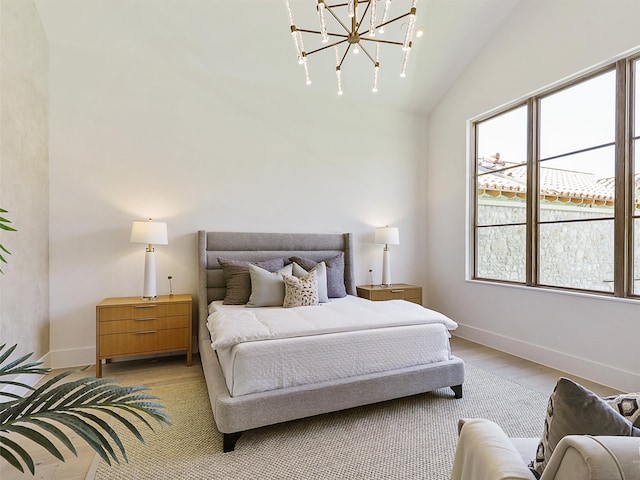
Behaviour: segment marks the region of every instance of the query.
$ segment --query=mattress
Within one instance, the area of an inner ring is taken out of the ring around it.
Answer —
[[[384,322],[378,326],[354,327],[344,330],[332,328],[327,331],[313,331],[308,336],[298,331],[292,336],[240,342],[215,349],[230,395],[234,397],[244,395],[386,371],[443,361],[451,359],[448,328],[454,328],[450,322],[421,323],[401,321],[398,325],[389,326]],[[347,312],[360,302],[374,303],[348,295],[345,299],[330,300],[337,306],[346,305]],[[223,305],[219,302],[212,302],[209,309],[211,313],[223,311],[247,311],[246,307]],[[250,309],[252,313],[258,310],[265,310],[271,317],[280,307],[270,307],[266,309]],[[408,302],[398,301],[403,308]],[[301,307],[309,310],[317,307]],[[316,316],[322,312],[312,311]]]

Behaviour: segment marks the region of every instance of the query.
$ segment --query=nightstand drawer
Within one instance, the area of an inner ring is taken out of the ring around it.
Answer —
[[[375,291],[371,293],[371,300],[386,300],[399,299],[413,301],[417,302],[421,302],[421,288],[391,288],[393,289]]]
[[[107,321],[127,319],[143,319],[172,316],[191,315],[191,303],[186,303],[166,304],[150,303],[148,304],[120,306],[115,306],[107,308],[101,308],[99,312],[99,321],[103,322]]]
[[[422,287],[408,284],[394,284],[389,286],[379,285],[367,285],[357,286],[357,295],[360,297],[375,301],[397,300],[396,299],[408,301],[419,304],[422,304]]]
[[[104,358],[109,358],[119,356],[153,353],[160,351],[166,352],[173,350],[185,350],[190,347],[190,330],[187,328],[160,330],[150,329],[129,333],[122,333],[110,335],[100,335],[100,355]]]
[[[191,321],[190,316],[186,315],[185,316],[163,317],[146,317],[134,319],[107,321],[103,321],[99,323],[99,335],[105,335],[119,333],[137,332],[143,330],[162,330],[174,328],[188,328]]]

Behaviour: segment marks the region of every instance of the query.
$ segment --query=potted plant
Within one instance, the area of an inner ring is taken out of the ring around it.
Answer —
[[[111,419],[123,426],[144,444],[144,439],[133,422],[141,422],[153,430],[150,419],[161,425],[170,423],[169,417],[164,411],[164,406],[157,402],[158,398],[150,394],[147,387],[140,386],[126,387],[111,379],[86,377],[71,381],[63,381],[75,371],[63,372],[35,387],[15,379],[19,375],[41,375],[49,373],[50,369],[41,367],[42,362],[29,362],[32,353],[11,359],[17,345],[7,348],[5,343],[0,348],[0,455],[11,465],[23,473],[26,468],[35,475],[35,464],[31,456],[24,447],[24,440],[30,440],[45,448],[50,454],[64,462],[64,458],[59,448],[61,444],[77,456],[77,452],[68,435],[69,430],[73,432],[90,446],[107,464],[120,463],[120,456],[128,462],[124,447],[117,433],[106,419]],[[10,221],[0,216],[0,228],[9,231],[17,231],[7,225]],[[7,249],[0,244],[0,251],[9,253]],[[6,264],[6,260],[0,253],[0,260]],[[3,208],[0,213],[8,213]]]

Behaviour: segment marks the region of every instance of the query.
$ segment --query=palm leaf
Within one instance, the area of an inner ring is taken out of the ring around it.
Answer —
[[[41,362],[36,362],[21,364],[24,362],[34,354],[32,353],[27,354],[5,365],[4,363],[16,349],[17,345],[14,345],[0,355],[0,376],[26,374],[42,374],[49,373],[50,369],[46,368],[37,367],[43,363]],[[5,349],[6,344],[2,344],[0,347],[0,353]]]
[[[67,436],[60,429],[53,425],[45,421],[39,419],[33,418],[30,422],[35,425],[51,434],[60,441],[77,457],[77,452],[74,446]]]
[[[124,460],[128,462],[128,459],[123,445],[120,439],[113,428],[109,424],[99,417],[95,415],[86,412],[78,411],[77,415],[81,416],[95,423],[103,429],[110,437],[119,449],[124,459]],[[110,450],[112,457],[117,458],[113,450]],[[106,446],[109,446],[108,442]]]
[[[68,376],[77,372],[67,371],[57,375],[35,388],[9,379],[3,383],[26,388],[27,392],[24,397],[11,393],[6,394],[11,400],[0,404],[0,441],[3,445],[2,456],[10,464],[19,470],[24,471],[23,463],[33,474],[34,462],[28,452],[18,443],[6,436],[11,433],[14,438],[25,438],[42,446],[51,454],[64,461],[63,455],[51,439],[57,439],[76,456],[77,452],[67,434],[56,425],[62,426],[73,432],[91,447],[107,464],[120,463],[120,457],[128,461],[124,446],[117,433],[102,415],[109,417],[122,425],[144,444],[143,436],[131,420],[140,422],[153,431],[153,426],[147,419],[152,418],[160,425],[170,425],[170,418],[156,396],[147,393],[149,389],[143,386],[123,387],[112,379],[100,379],[93,377],[84,377],[71,381],[64,381]],[[45,373],[49,370],[39,367],[40,363],[26,363],[31,353],[10,362],[9,357],[15,351],[15,346],[5,350],[6,345],[0,345],[0,375],[23,373]]]
[[[11,223],[10,220],[0,216],[0,229],[7,231],[15,231],[17,230],[7,225],[5,223]],[[7,254],[12,254],[0,243],[0,249]],[[6,259],[0,253],[0,262],[7,263]],[[4,209],[0,208],[0,213],[8,213],[8,211]],[[0,268],[0,273],[4,273]]]
[[[33,460],[23,447],[9,439],[5,437],[0,437],[0,444],[4,444],[5,448],[0,449],[0,452],[5,459],[11,464],[17,468],[22,472],[24,472],[24,470],[17,458],[9,450],[9,448],[15,452],[19,456],[20,456],[25,464],[29,469],[32,474],[35,474],[35,466]]]
[[[28,438],[38,444],[44,447],[47,451],[60,460],[64,461],[63,456],[53,443],[44,435],[36,430],[22,425],[15,424],[8,427],[6,431],[14,432]]]

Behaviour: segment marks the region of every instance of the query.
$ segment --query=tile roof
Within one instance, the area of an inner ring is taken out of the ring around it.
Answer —
[[[578,204],[591,204],[612,206],[615,198],[614,185],[614,179],[601,177],[595,174],[558,169],[541,167],[540,172],[541,196],[544,200]],[[478,189],[480,194],[484,193],[493,196],[503,195],[509,197],[517,196],[521,198],[526,198],[526,165],[506,162],[501,160],[498,153],[494,156],[480,158],[478,164]],[[636,187],[640,187],[640,174],[636,174]]]

